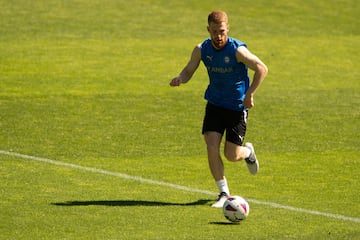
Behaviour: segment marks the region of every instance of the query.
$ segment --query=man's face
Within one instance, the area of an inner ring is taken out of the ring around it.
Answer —
[[[227,23],[226,22],[222,22],[218,24],[216,23],[210,22],[209,26],[207,28],[211,38],[213,46],[217,49],[220,49],[224,47],[227,41],[227,36],[229,31],[229,27]]]

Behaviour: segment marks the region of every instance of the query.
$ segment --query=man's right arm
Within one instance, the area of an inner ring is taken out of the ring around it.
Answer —
[[[200,63],[201,59],[201,53],[200,44],[194,48],[189,61],[187,64],[178,76],[172,79],[170,83],[170,86],[178,86],[189,81],[198,67]]]

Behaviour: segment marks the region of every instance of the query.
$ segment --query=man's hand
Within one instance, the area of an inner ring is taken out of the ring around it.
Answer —
[[[175,86],[180,86],[182,83],[182,81],[180,77],[177,77],[173,78],[170,82],[170,86],[174,87]]]
[[[244,105],[244,108],[248,108],[249,109],[253,107],[254,107],[253,95],[251,94],[246,94],[243,105]]]

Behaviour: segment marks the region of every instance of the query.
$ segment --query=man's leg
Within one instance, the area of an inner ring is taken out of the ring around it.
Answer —
[[[222,136],[219,132],[204,132],[204,138],[207,146],[208,160],[210,170],[214,179],[215,180],[220,193],[216,202],[211,207],[221,208],[227,198],[230,194],[226,179],[224,175],[224,167],[223,162],[220,155],[220,147]]]
[[[245,145],[244,146],[240,146],[236,144],[226,141],[225,145],[224,154],[226,158],[230,161],[234,162],[242,160],[246,160],[247,166],[251,174],[256,174],[259,170],[259,163],[256,157],[253,145],[250,143],[245,143]]]
[[[251,152],[249,148],[238,145],[228,141],[225,142],[224,153],[225,157],[230,161],[234,162],[238,161],[243,160],[249,156]]]
[[[205,143],[206,141],[208,159],[209,167],[212,175],[216,182],[217,181],[224,179],[224,167],[220,154],[220,147],[222,136],[220,133],[216,132],[205,132],[204,135]]]

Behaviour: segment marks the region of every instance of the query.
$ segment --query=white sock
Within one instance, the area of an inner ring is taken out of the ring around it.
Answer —
[[[251,153],[251,149],[247,147],[243,147],[243,149],[245,153],[245,158],[248,158],[249,157]]]
[[[230,194],[226,179],[224,176],[224,179],[217,181],[216,183],[220,193],[223,192],[225,192],[229,197],[230,195]]]

